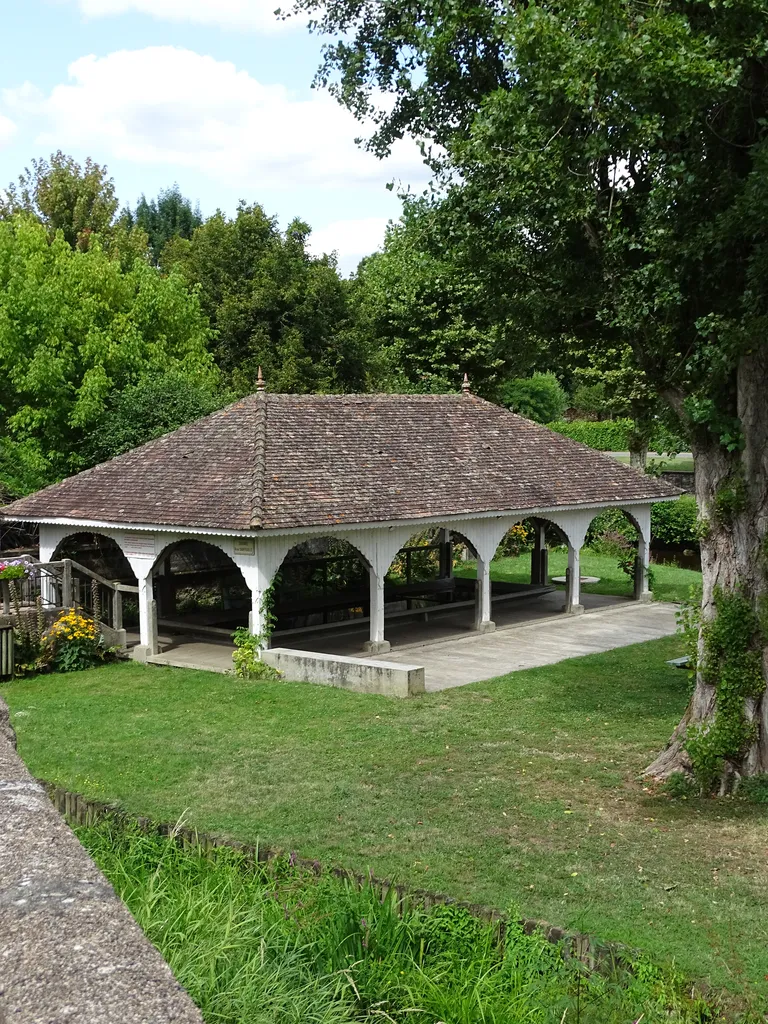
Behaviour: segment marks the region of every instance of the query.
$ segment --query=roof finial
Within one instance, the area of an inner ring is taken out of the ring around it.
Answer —
[[[467,372],[464,373],[462,387],[461,389],[463,394],[470,394],[470,384]]]
[[[262,367],[259,365],[258,370],[256,388],[256,392],[265,392],[266,386],[262,371]]]

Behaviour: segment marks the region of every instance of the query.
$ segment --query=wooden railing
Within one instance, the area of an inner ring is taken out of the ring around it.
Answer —
[[[77,607],[90,615],[101,624],[115,630],[123,630],[123,593],[138,594],[138,587],[107,579],[89,568],[72,559],[62,559],[57,561],[32,563],[34,571],[30,577],[9,581],[2,581],[2,594],[3,614],[10,617],[17,603],[23,609],[32,609],[40,602],[45,612]]]

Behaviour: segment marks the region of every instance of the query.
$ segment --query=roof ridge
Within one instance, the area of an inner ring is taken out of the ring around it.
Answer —
[[[267,409],[266,392],[260,391],[254,395],[256,402],[254,432],[254,457],[251,481],[252,487],[252,502],[250,518],[250,526],[253,530],[262,528],[264,519],[264,491],[266,467],[266,429]]]

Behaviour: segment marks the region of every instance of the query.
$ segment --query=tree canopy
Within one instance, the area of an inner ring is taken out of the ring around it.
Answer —
[[[319,76],[357,116],[374,114],[376,129],[369,146],[381,154],[406,132],[422,140],[436,173],[437,199],[445,236],[469,269],[484,275],[489,301],[501,295],[536,334],[575,340],[599,356],[628,346],[635,368],[681,420],[696,455],[696,487],[703,520],[704,590],[700,646],[713,652],[700,666],[692,704],[665,754],[649,770],[656,776],[692,769],[703,789],[733,787],[742,775],[768,770],[766,667],[754,668],[767,649],[761,616],[768,590],[768,491],[768,422],[764,397],[768,391],[768,175],[768,23],[763,0],[666,0],[650,5],[631,0],[564,0],[506,4],[461,0],[379,0],[297,0],[317,31],[334,34]],[[746,607],[752,616],[730,646],[723,641],[722,623],[743,621]]]
[[[522,348],[509,342],[516,325],[505,318],[497,308],[489,307],[481,280],[462,268],[454,256],[431,238],[432,220],[430,210],[413,206],[402,223],[389,226],[383,250],[365,259],[359,267],[352,291],[356,330],[372,355],[372,372],[375,385],[383,390],[438,392],[455,391],[466,371],[479,394],[494,397],[511,348]]]
[[[501,388],[501,401],[516,413],[540,423],[550,423],[561,418],[567,406],[568,396],[554,374],[538,372],[527,378],[515,378],[504,383]]]
[[[198,205],[193,208],[191,201],[183,196],[178,185],[174,184],[171,188],[160,191],[157,197],[148,201],[143,193],[134,210],[124,209],[121,214],[121,220],[127,228],[137,227],[146,233],[150,250],[154,261],[159,262],[164,247],[171,238],[177,237],[190,239],[193,231],[204,222]]]
[[[176,367],[191,378],[215,381],[216,371],[207,348],[210,331],[197,299],[177,273],[161,276],[143,260],[134,260],[129,270],[103,250],[96,239],[86,251],[71,248],[60,231],[51,242],[45,225],[22,213],[0,223],[0,372],[5,383],[0,406],[0,430],[7,438],[4,460],[9,458],[7,444],[18,445],[20,463],[35,470],[37,483],[49,482],[83,466],[83,438],[98,425],[112,393],[140,380],[145,375]]]
[[[237,392],[252,392],[260,364],[272,390],[284,392],[349,391],[365,389],[365,357],[356,339],[349,317],[347,284],[340,279],[333,259],[313,257],[307,250],[308,225],[295,219],[283,233],[260,206],[241,203],[233,219],[218,211],[193,233],[191,240],[175,238],[164,248],[162,268],[177,270],[191,286],[199,287],[200,302],[217,334],[213,350],[217,363]]]
[[[9,183],[4,196],[0,195],[0,217],[6,218],[18,213],[27,213],[36,217],[46,226],[51,240],[59,230],[70,247],[88,248],[91,234],[105,235],[112,226],[118,205],[113,180],[107,177],[107,169],[88,158],[82,167],[71,157],[58,151],[47,160],[34,158],[31,162],[31,169],[26,169],[16,183]]]

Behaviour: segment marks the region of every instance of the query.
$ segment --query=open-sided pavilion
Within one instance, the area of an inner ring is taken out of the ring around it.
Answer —
[[[52,562],[72,535],[86,533],[109,537],[123,554],[137,580],[140,644],[134,656],[152,657],[158,650],[157,599],[167,604],[171,555],[185,540],[213,546],[232,571],[238,569],[249,592],[250,629],[259,635],[264,631],[265,595],[288,553],[298,545],[322,538],[349,543],[359,555],[369,576],[365,606],[370,629],[366,649],[375,655],[389,649],[386,631],[387,574],[394,559],[414,535],[431,527],[439,532],[441,578],[451,579],[451,540],[460,539],[477,559],[477,583],[471,585],[476,630],[494,630],[489,566],[501,540],[516,522],[534,520],[535,547],[532,556],[531,593],[547,586],[545,529],[555,527],[568,548],[568,576],[564,612],[580,612],[580,554],[591,520],[604,509],[620,508],[635,526],[639,535],[635,598],[647,599],[651,503],[678,496],[670,486],[465,391],[452,395],[281,395],[260,391],[176,431],[11,504],[2,510],[4,519],[40,524],[40,562]],[[444,588],[440,601],[457,596]]]

